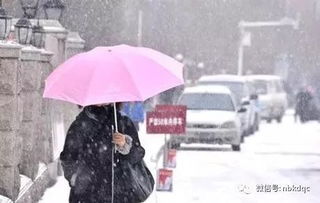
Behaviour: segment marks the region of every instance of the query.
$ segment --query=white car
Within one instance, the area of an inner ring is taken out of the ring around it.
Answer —
[[[196,86],[186,88],[180,98],[178,104],[187,106],[186,131],[186,135],[171,135],[170,140],[171,147],[175,148],[180,146],[181,143],[196,143],[219,144],[231,144],[234,151],[240,151],[241,137],[241,124],[236,105],[231,92],[227,87],[221,86]],[[247,111],[243,108],[238,111]]]
[[[238,108],[244,107],[248,110],[240,115],[241,117],[242,129],[242,137],[252,134],[259,128],[259,122],[255,122],[260,120],[257,118],[259,117],[258,113],[255,107],[255,100],[251,97],[249,89],[248,83],[245,77],[236,75],[206,75],[208,76],[203,76],[199,79],[198,84],[201,85],[222,85],[228,87],[235,96],[236,104]]]
[[[271,122],[274,118],[280,123],[284,115],[288,104],[286,91],[284,91],[283,82],[279,76],[271,75],[251,75],[245,77],[252,83],[255,90],[257,95],[259,95],[260,107],[261,112],[260,113],[261,118],[267,120],[267,122]]]

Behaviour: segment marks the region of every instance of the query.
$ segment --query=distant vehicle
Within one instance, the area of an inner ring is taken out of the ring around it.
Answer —
[[[238,112],[246,112],[245,108],[237,109],[234,99],[230,90],[223,86],[196,86],[194,87],[186,87],[177,104],[185,105],[187,106],[186,131],[186,135],[171,135],[170,142],[171,147],[175,148],[179,147],[181,143],[196,143],[219,144],[231,144],[233,151],[240,151],[241,139],[241,124]]]
[[[248,81],[247,81],[249,89],[250,95],[250,101],[254,109],[253,111],[254,115],[255,116],[251,116],[251,121],[249,122],[253,123],[254,128],[253,130],[254,132],[259,130],[260,122],[261,118],[260,117],[261,108],[260,110],[260,103],[259,96],[256,94],[254,86],[252,82]]]
[[[209,75],[207,76],[203,76],[199,79],[198,84],[201,85],[222,85],[228,87],[235,96],[237,108],[245,107],[247,110],[246,112],[241,114],[242,132],[242,136],[246,136],[252,134],[259,129],[259,113],[255,105],[257,99],[257,95],[250,95],[249,87],[247,81],[243,76],[231,75]]]
[[[251,75],[245,77],[252,82],[256,93],[259,97],[261,113],[260,114],[261,118],[267,120],[267,122],[271,122],[274,118],[280,123],[284,115],[288,104],[287,95],[284,89],[282,80],[279,76],[271,75]]]

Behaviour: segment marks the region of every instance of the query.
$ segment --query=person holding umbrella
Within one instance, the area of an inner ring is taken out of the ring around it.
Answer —
[[[68,130],[64,148],[60,156],[65,175],[71,187],[70,202],[84,203],[133,203],[145,201],[153,191],[154,180],[143,160],[145,152],[139,141],[138,134],[133,123],[128,117],[121,115],[119,102],[130,102],[143,101],[171,88],[184,84],[183,75],[183,64],[166,55],[152,49],[141,47],[133,47],[126,45],[119,45],[110,47],[97,47],[87,52],[75,55],[62,64],[51,73],[46,80],[44,93],[43,97],[66,101],[84,107],[82,111],[77,117]]]
[[[93,105],[85,107],[72,124],[68,131],[64,148],[60,156],[61,161],[65,176],[69,183],[71,189],[69,202],[73,203],[98,203],[111,202],[112,194],[112,190],[111,186],[112,178],[111,174],[112,168],[112,141],[116,147],[116,151],[114,155],[114,180],[115,184],[114,189],[114,202],[125,203],[135,203],[139,201],[134,197],[134,193],[126,188],[126,183],[120,178],[123,174],[119,163],[123,161],[128,161],[135,164],[143,159],[145,152],[139,141],[138,134],[130,118],[123,116],[117,111],[119,133],[114,133],[114,113],[112,104],[106,104],[102,105]],[[120,110],[120,103],[117,103],[117,109]]]

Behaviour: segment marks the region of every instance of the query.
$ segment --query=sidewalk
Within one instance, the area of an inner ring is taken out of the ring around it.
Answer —
[[[161,160],[157,159],[157,154],[160,155],[158,150],[161,150],[164,143],[164,135],[146,134],[146,128],[145,123],[140,126],[139,136],[142,146],[146,149],[146,154],[144,159],[148,167],[156,180],[156,175],[157,163],[161,163]],[[67,182],[62,175],[57,179],[57,183],[50,188],[48,188],[39,202],[40,203],[67,203],[69,195],[70,188]],[[154,191],[152,195],[151,195],[146,203],[152,203],[157,202],[156,197],[156,192]]]

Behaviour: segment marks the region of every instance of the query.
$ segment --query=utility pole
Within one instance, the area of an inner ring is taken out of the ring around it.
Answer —
[[[248,40],[245,38],[250,38],[250,33],[246,32],[245,33],[245,28],[249,28],[266,27],[288,26],[292,26],[294,30],[299,28],[300,19],[298,14],[297,19],[297,20],[295,20],[291,18],[285,17],[278,21],[256,21],[252,22],[244,21],[239,22],[238,26],[240,30],[240,41],[238,51],[238,75],[243,75],[243,60],[244,50],[244,46],[248,46],[247,43]]]
[[[142,33],[143,29],[142,31],[143,27],[143,12],[140,8],[139,10],[138,15],[138,28],[137,39],[138,37],[137,42],[138,46],[142,46]]]
[[[244,43],[243,45],[244,32],[245,32],[243,27],[240,27],[240,38],[241,38],[239,43],[238,54],[238,75],[242,75],[243,73],[243,66],[244,50]]]

